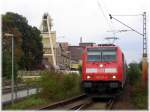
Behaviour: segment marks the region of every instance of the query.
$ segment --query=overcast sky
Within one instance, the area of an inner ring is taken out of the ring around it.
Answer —
[[[22,15],[27,18],[29,24],[33,26],[35,26],[39,28],[41,22],[42,16],[44,12],[48,12],[49,14],[53,19],[53,29],[56,30],[57,36],[57,41],[69,42],[72,45],[78,45],[79,41],[80,41],[80,37],[83,37],[83,42],[106,43],[107,41],[103,38],[113,36],[112,32],[107,32],[113,29],[114,30],[130,30],[114,20],[110,21],[108,14],[117,15],[132,15],[141,14],[145,11],[147,11],[148,4],[147,0],[2,0],[2,12],[3,14],[9,11],[18,13]],[[121,33],[117,33],[116,36],[120,39],[115,42],[118,46],[120,46],[121,47],[125,54],[128,63],[132,61],[138,61],[141,59],[142,55],[142,36],[139,35],[132,31],[128,31],[128,32]],[[142,16],[140,15],[138,16],[131,16],[133,17],[127,16],[113,16],[116,18],[135,29],[142,33]]]

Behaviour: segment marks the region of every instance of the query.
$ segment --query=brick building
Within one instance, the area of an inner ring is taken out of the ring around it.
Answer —
[[[70,52],[68,50],[68,43],[66,42],[57,42],[56,55],[56,61],[57,67],[58,65],[60,69],[70,69]]]

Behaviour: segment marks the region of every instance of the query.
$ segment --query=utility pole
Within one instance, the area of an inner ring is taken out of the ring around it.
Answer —
[[[144,12],[143,15],[143,57],[147,57],[147,45],[146,32],[146,12]]]
[[[4,36],[11,37],[12,41],[12,69],[11,82],[11,103],[14,104],[14,35],[9,33],[5,33]]]
[[[143,15],[143,53],[142,66],[142,72],[143,76],[142,74],[143,77],[142,78],[144,79],[145,83],[147,83],[148,75],[148,66],[147,53],[147,44],[146,31],[146,12],[144,12]]]
[[[147,53],[147,44],[146,29],[146,12],[145,12],[142,14],[143,18],[143,33],[141,33],[131,27],[127,25],[121,21],[115,18],[110,14],[109,13],[110,19],[113,19],[117,21],[130,29],[140,35],[143,36],[143,52],[142,67],[142,78],[145,83],[146,83],[148,78],[147,79],[148,75],[148,68]],[[132,15],[127,15],[128,16],[134,16]],[[125,15],[123,15],[123,16],[127,16]]]

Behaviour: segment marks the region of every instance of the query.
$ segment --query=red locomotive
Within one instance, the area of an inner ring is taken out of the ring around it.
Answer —
[[[113,44],[99,44],[101,45],[85,47],[83,51],[82,58],[82,86],[85,92],[87,93],[96,92],[100,92],[104,90],[114,90],[119,89],[119,90],[125,86],[126,78],[127,67],[123,52],[122,53],[121,49]]]

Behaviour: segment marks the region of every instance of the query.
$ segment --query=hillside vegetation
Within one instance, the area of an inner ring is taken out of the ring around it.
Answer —
[[[144,86],[143,85],[144,81],[143,83],[142,76],[142,72],[141,63],[131,63],[130,62],[128,71],[129,81],[130,85],[132,89],[131,98],[132,98],[132,102],[137,108],[142,109],[148,109],[148,85]]]

